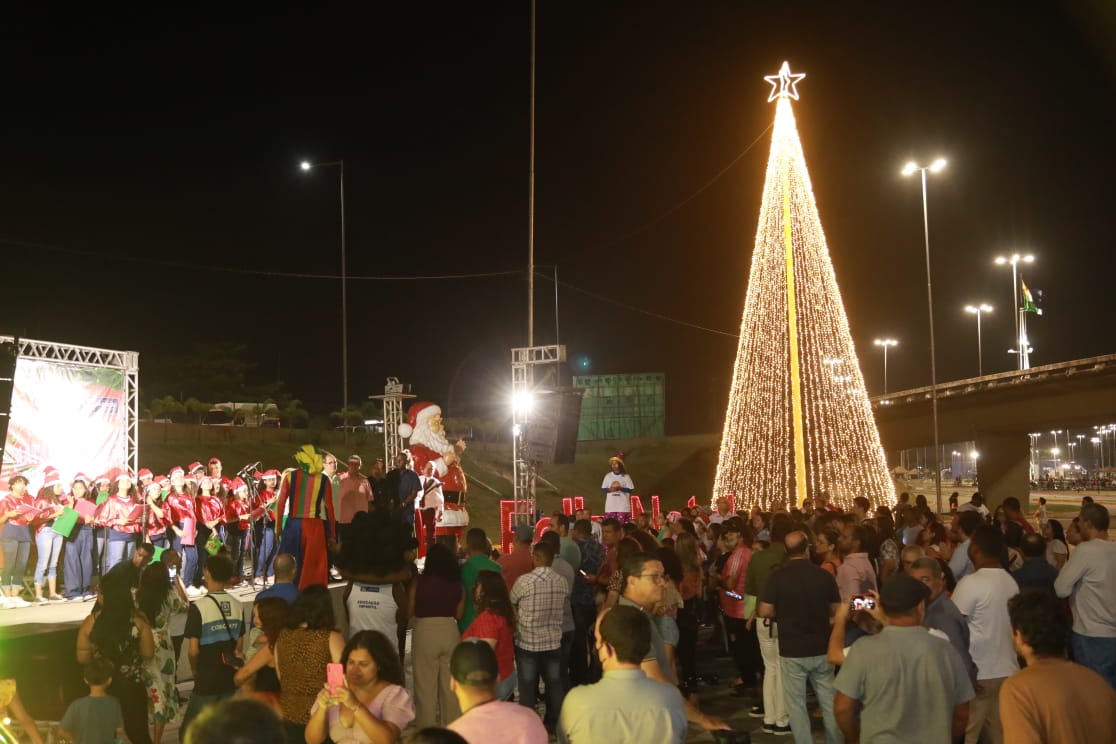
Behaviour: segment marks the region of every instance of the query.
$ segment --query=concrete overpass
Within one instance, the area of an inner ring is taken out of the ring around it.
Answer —
[[[1068,427],[1081,428],[1116,421],[1116,354],[938,384],[939,443],[974,440],[980,456],[977,465],[980,488],[991,508],[1012,494],[1026,504],[1029,489],[1030,433]],[[871,402],[884,449],[890,451],[933,445],[930,386],[871,398]]]

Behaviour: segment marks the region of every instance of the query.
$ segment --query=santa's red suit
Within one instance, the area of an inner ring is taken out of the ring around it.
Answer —
[[[443,455],[423,445],[413,444],[408,448],[414,462],[414,471],[421,474],[428,463],[432,463],[436,474],[443,484],[442,491],[457,492],[464,492],[466,488],[466,482],[464,474],[458,460],[447,466]]]

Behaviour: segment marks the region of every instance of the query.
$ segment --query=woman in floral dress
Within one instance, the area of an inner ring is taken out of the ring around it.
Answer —
[[[170,618],[188,603],[183,584],[178,576],[171,583],[167,563],[156,562],[149,565],[142,574],[137,599],[138,609],[151,620],[155,651],[154,656],[144,665],[144,676],[148,697],[148,715],[153,727],[153,741],[160,742],[164,728],[178,716],[181,706],[176,681],[176,659],[169,629]],[[181,561],[171,550],[168,555],[164,553],[164,560]]]

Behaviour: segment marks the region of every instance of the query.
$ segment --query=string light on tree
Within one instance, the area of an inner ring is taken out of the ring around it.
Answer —
[[[848,508],[855,496],[865,496],[874,504],[891,502],[894,494],[819,217],[791,105],[798,97],[796,86],[806,75],[792,73],[785,62],[778,75],[764,77],[773,87],[769,100],[778,103],[735,364],[712,498],[735,493],[739,505],[769,508],[774,501],[801,505],[808,496],[826,491],[834,502]]]

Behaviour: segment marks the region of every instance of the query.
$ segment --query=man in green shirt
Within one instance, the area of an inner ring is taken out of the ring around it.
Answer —
[[[489,544],[486,534],[482,528],[471,528],[466,532],[465,541],[467,557],[461,568],[461,574],[465,595],[465,605],[463,617],[458,621],[459,629],[462,633],[468,628],[477,613],[474,601],[474,593],[479,571],[488,570],[501,573],[501,566],[489,557]]]
[[[754,717],[763,717],[763,733],[785,735],[790,732],[789,715],[786,709],[780,670],[776,619],[755,619],[755,606],[773,572],[783,564],[786,558],[785,538],[790,530],[790,521],[786,515],[778,514],[773,518],[770,530],[770,547],[754,553],[748,566],[745,580],[746,612],[749,616],[748,623],[760,622],[757,632],[761,654],[765,668],[763,687],[763,706],[752,706],[748,714]]]

